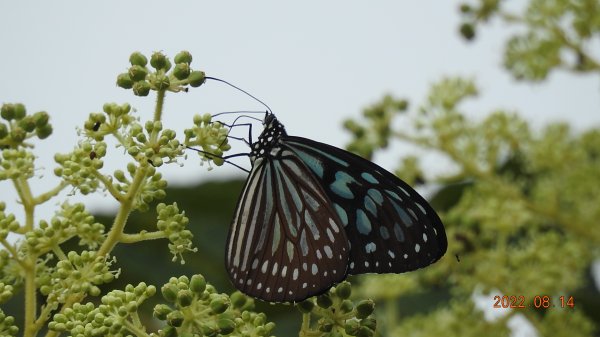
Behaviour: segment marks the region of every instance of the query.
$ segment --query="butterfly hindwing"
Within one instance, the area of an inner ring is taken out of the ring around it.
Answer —
[[[349,255],[348,241],[337,213],[331,205],[323,188],[308,168],[299,158],[289,151],[274,148],[269,157],[256,159],[240,198],[229,234],[227,246],[226,262],[227,270],[235,286],[246,294],[273,302],[298,301],[322,293],[346,277]]]
[[[445,253],[447,246],[445,231],[440,219],[428,203],[406,183],[379,166],[359,156],[332,146],[301,137],[285,136],[281,141],[306,164],[319,181],[342,222],[350,244],[349,274],[374,273],[397,273],[409,271],[427,266],[436,261]]]

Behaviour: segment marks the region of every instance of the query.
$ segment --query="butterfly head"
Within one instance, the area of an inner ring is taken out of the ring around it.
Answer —
[[[257,141],[252,144],[252,153],[251,158],[262,157],[270,153],[270,150],[278,144],[280,137],[287,135],[285,128],[278,120],[273,113],[267,112],[263,121],[263,126],[264,128],[262,132],[259,136]]]

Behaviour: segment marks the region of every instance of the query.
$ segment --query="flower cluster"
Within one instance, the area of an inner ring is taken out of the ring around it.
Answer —
[[[97,247],[102,240],[104,235],[104,225],[95,221],[94,217],[86,211],[84,205],[80,203],[72,205],[68,203],[64,203],[61,208],[48,224],[46,220],[41,220],[38,227],[30,231],[25,234],[25,241],[29,252],[39,255],[45,254],[64,242],[74,237],[78,237],[80,245],[84,245],[91,249]]]
[[[0,335],[5,336],[16,336],[19,331],[19,329],[15,324],[15,319],[14,317],[5,315],[4,313],[0,311]]]
[[[195,125],[193,128],[184,130],[186,146],[193,147],[199,147],[203,149],[197,151],[203,161],[213,162],[215,165],[220,166],[225,162],[222,156],[224,152],[228,151],[231,147],[228,142],[228,129],[221,123],[212,121],[212,117],[209,113],[202,115],[195,115],[193,121]]]
[[[140,192],[134,201],[133,207],[141,211],[147,211],[149,208],[149,204],[156,200],[162,200],[166,195],[165,190],[167,186],[166,180],[162,179],[162,174],[153,167],[146,167],[146,174],[149,178],[142,183],[140,187]],[[122,170],[117,170],[114,172],[114,176],[119,183],[114,183],[115,189],[120,192],[128,192],[131,188],[133,182],[139,169],[134,163],[127,164],[128,178]]]
[[[149,286],[142,282],[138,286],[127,285],[124,291],[118,290],[114,290],[102,297],[101,304],[96,307],[93,303],[89,302],[85,304],[78,303],[61,313],[54,315],[53,319],[48,325],[49,329],[59,332],[68,332],[73,336],[89,337],[102,336],[128,336],[131,332],[144,331],[144,327],[141,325],[137,311],[139,306],[147,299],[156,293],[156,288],[153,286]]]
[[[180,258],[182,265],[184,262],[182,255],[185,252],[195,252],[198,250],[192,247],[192,240],[193,234],[186,227],[190,220],[185,216],[185,212],[180,212],[177,204],[167,205],[160,203],[156,208],[158,215],[157,228],[163,232],[170,242],[168,246],[170,251],[174,255],[173,262]]]
[[[178,92],[183,90],[187,91],[187,85],[197,87],[203,84],[205,80],[205,74],[201,71],[195,71],[190,68],[192,60],[192,55],[186,51],[182,51],[174,57],[175,66],[172,70],[172,63],[165,55],[159,52],[154,52],[150,59],[150,65],[155,71],[151,71],[148,67],[148,58],[139,52],[132,53],[129,59],[131,66],[126,74],[125,72],[117,76],[117,85],[125,89],[132,89],[134,94],[138,96],[147,96],[151,90],[160,91],[167,91]]]
[[[255,303],[240,293],[235,293],[230,297],[224,294],[218,294],[213,286],[207,283],[202,275],[194,275],[190,278],[183,276],[170,279],[168,283],[161,287],[162,296],[169,304],[157,304],[153,312],[154,317],[165,322],[165,327],[155,333],[149,333],[151,337],[190,336],[215,336],[235,335],[253,337],[270,336],[275,324],[267,321],[265,315],[252,312]],[[147,299],[155,295],[157,287],[143,283],[134,286],[130,284],[126,286],[124,291],[114,290],[103,296],[99,305],[91,303],[82,304],[78,303],[60,313],[55,314],[49,325],[50,330],[69,333],[74,336],[88,337],[103,336],[124,336],[147,330],[141,322],[138,310]]]
[[[140,124],[135,124],[131,126],[129,141],[127,145],[127,152],[138,161],[148,161],[152,166],[157,167],[161,166],[166,161],[167,163],[174,162],[177,157],[182,155],[183,149],[179,141],[175,139],[176,135],[175,131],[168,129],[163,130],[162,122],[158,121],[147,121],[143,129]]]
[[[161,330],[158,335],[162,337],[171,336],[180,336],[185,333],[193,335],[212,337],[232,334],[238,336],[270,336],[275,324],[267,321],[265,315],[252,312],[255,302],[238,292],[229,296],[217,293],[214,287],[206,282],[202,275],[194,275],[190,278],[184,276],[177,278],[172,278],[161,288],[162,296],[172,305],[160,304],[154,308],[154,315],[158,320],[166,321],[167,327]]]
[[[97,296],[101,293],[99,285],[113,281],[118,273],[109,269],[113,261],[103,256],[97,256],[93,251],[83,251],[79,253],[70,250],[66,259],[58,261],[55,267],[51,273],[45,273],[40,276],[37,281],[39,284],[41,293],[46,296],[49,303],[64,303],[70,298],[81,298],[87,295]]]
[[[25,143],[25,140],[36,136],[40,139],[46,139],[52,132],[52,127],[49,123],[49,115],[45,112],[41,111],[29,116],[23,104],[18,103],[16,104],[3,104],[0,108],[0,115],[7,123],[0,122],[0,149],[7,148],[16,148],[23,145],[31,146]]]
[[[374,336],[377,324],[375,319],[372,315],[374,310],[374,302],[371,300],[365,300],[355,303],[349,299],[351,294],[351,287],[349,282],[345,281],[330,290],[326,293],[314,298],[310,298],[297,304],[298,309],[304,314],[319,317],[315,329],[308,331],[309,326],[303,326],[303,331],[305,335],[318,336],[341,336],[345,333],[347,335],[361,337],[370,337]]]
[[[28,178],[32,177],[34,172],[34,154],[23,149],[5,149],[1,151],[0,162],[0,180],[11,179],[15,179],[19,177]]]

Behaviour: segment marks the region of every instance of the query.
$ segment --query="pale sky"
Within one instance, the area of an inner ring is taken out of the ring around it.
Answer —
[[[34,193],[41,193],[58,182],[51,171],[56,165],[51,157],[56,152],[69,152],[77,140],[75,126],[81,126],[89,113],[99,111],[105,102],[131,103],[143,120],[151,119],[154,97],[139,98],[115,85],[116,74],[127,70],[129,53],[137,50],[149,55],[154,51],[162,51],[171,57],[181,50],[189,50],[194,57],[193,68],[232,82],[259,97],[271,107],[290,133],[343,147],[350,138],[340,125],[345,118],[359,116],[361,109],[389,93],[410,99],[413,108],[424,99],[430,85],[445,76],[459,75],[474,78],[481,88],[481,96],[467,106],[471,115],[480,118],[497,108],[519,111],[539,128],[551,121],[567,120],[578,129],[600,125],[599,78],[555,73],[542,85],[514,82],[501,67],[501,53],[510,29],[498,22],[493,22],[480,32],[479,39],[473,44],[465,43],[458,35],[459,15],[455,1],[304,1],[295,3],[276,1],[120,1],[84,2],[72,1],[38,1],[0,2],[0,46],[0,102],[23,102],[30,112],[45,110],[50,113],[55,130],[49,141],[39,143],[39,175],[44,177],[32,181]],[[213,82],[184,94],[168,94],[163,124],[181,134],[195,113],[261,109],[260,105],[235,90]],[[170,184],[188,184],[204,180],[245,174],[230,166],[208,172],[194,160],[188,160],[183,168],[176,165],[161,168]],[[414,153],[414,149],[397,145],[384,155],[376,156],[375,161],[391,170],[402,156]],[[101,194],[84,200],[97,209],[116,205]],[[14,205],[12,184],[0,181],[0,198]],[[424,156],[433,175],[446,169],[437,158]],[[123,167],[121,160],[106,162],[105,173]],[[55,208],[52,203],[37,213],[43,215]],[[72,202],[82,200],[81,196],[72,196]],[[240,164],[249,165],[243,158]]]

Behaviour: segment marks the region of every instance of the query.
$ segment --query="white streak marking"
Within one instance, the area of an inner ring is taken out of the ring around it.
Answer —
[[[331,248],[327,245],[325,245],[323,249],[324,249],[325,253],[330,260],[333,257]]]
[[[334,237],[332,232],[331,232],[330,228],[327,228],[326,231],[328,237],[331,242],[334,243],[335,241],[335,237]]]
[[[333,229],[336,233],[339,233],[339,228],[335,221],[331,218],[329,218],[329,223]]]

